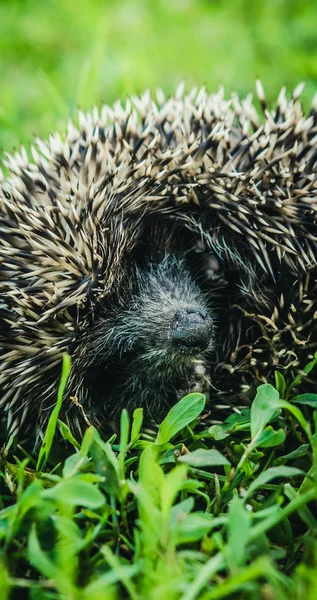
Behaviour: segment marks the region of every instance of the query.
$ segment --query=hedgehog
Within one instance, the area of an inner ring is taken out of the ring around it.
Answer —
[[[210,410],[231,403],[247,402],[259,382],[271,381],[276,369],[293,379],[317,350],[316,314],[317,234],[317,98],[306,114],[300,101],[303,86],[299,85],[288,100],[285,88],[280,91],[275,108],[268,107],[260,82],[255,103],[251,94],[241,100],[235,93],[228,100],[222,89],[210,95],[204,88],[185,91],[183,85],[168,99],[160,89],[153,98],[149,92],[84,114],[80,111],[77,124],[70,121],[65,134],[55,133],[46,141],[36,140],[29,159],[26,149],[5,158],[0,194],[0,382],[2,411],[5,415],[8,434],[42,436],[51,408],[55,405],[63,352],[72,355],[72,369],[64,396],[61,418],[80,434],[89,422],[102,429],[118,419],[122,407],[130,413],[140,405],[151,420],[161,418],[181,395],[198,388],[207,394]],[[307,385],[316,384],[312,376]]]

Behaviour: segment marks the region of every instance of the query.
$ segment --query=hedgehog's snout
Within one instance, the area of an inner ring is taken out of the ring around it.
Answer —
[[[173,345],[189,353],[201,352],[207,349],[210,343],[213,329],[213,321],[206,311],[199,309],[188,307],[176,311],[173,319],[172,326],[171,340]]]

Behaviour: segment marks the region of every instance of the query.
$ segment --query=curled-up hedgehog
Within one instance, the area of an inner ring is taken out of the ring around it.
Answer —
[[[248,396],[257,382],[269,382],[276,368],[293,378],[317,350],[316,310],[317,212],[317,124],[316,101],[306,115],[300,103],[300,85],[289,100],[283,88],[274,109],[268,109],[261,85],[257,85],[259,111],[249,96],[241,101],[235,94],[227,101],[222,90],[209,96],[203,88],[186,94],[180,89],[168,100],[160,90],[154,100],[149,93],[129,99],[124,106],[118,103],[79,116],[78,125],[69,123],[66,135],[53,134],[47,142],[37,141],[30,160],[25,150],[4,160],[9,175],[3,179],[0,192],[0,374],[1,404],[7,416],[8,432],[42,432],[56,398],[62,355],[66,350],[72,356],[72,370],[64,400],[62,417],[74,431],[84,429],[86,418],[101,428],[117,418],[123,406],[131,413],[136,406],[143,406],[148,416],[157,420],[184,393],[200,386],[208,392],[210,406]]]

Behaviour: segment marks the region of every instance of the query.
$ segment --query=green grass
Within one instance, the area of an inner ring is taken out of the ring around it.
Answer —
[[[104,101],[110,103],[129,94],[142,92],[146,88],[162,87],[167,93],[173,92],[180,81],[184,80],[187,87],[206,84],[210,92],[224,84],[228,95],[234,90],[244,95],[253,91],[256,77],[261,78],[270,100],[274,99],[284,83],[292,90],[301,80],[307,81],[303,99],[308,104],[316,90],[317,68],[317,13],[314,0],[265,0],[259,3],[252,0],[79,0],[1,0],[0,5],[0,59],[1,85],[0,108],[0,148],[8,152],[22,143],[29,143],[34,134],[44,136],[61,127],[70,115],[75,116],[79,105],[85,109]]]
[[[317,441],[316,436],[317,394],[302,394],[292,398],[292,389],[300,384],[298,380],[288,386],[280,374],[276,375],[276,388],[268,384],[260,385],[250,409],[232,413],[223,424],[209,425],[204,414],[205,400],[203,394],[189,394],[172,408],[155,434],[142,436],[142,409],[135,410],[131,423],[126,410],[121,413],[120,445],[114,437],[105,442],[94,428],[88,428],[80,445],[60,421],[60,429],[68,444],[67,459],[50,470],[47,466],[62,397],[70,367],[69,358],[65,358],[58,403],[52,414],[37,461],[20,449],[8,458],[7,451],[2,453],[2,509],[0,513],[0,527],[2,600],[25,597],[27,591],[31,599],[100,600],[128,598],[132,600],[209,600],[222,598],[315,600],[317,589],[316,573],[317,561]],[[316,366],[317,357],[305,369],[306,373]]]

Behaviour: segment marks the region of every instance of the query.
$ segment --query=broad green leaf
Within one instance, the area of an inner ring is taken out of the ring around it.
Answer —
[[[83,537],[83,533],[72,519],[55,513],[52,517],[52,520],[57,530],[61,535],[64,539],[65,544],[65,538],[67,542],[72,548],[72,552],[78,552],[84,547],[86,542]]]
[[[180,431],[198,417],[204,409],[205,403],[205,395],[198,393],[193,393],[186,396],[175,405],[171,409],[162,423],[161,423],[157,437],[156,444],[165,444]]]
[[[288,478],[293,477],[299,475],[303,476],[304,472],[298,468],[285,466],[281,466],[273,467],[261,472],[258,477],[251,483],[247,491],[246,497],[248,497],[257,489],[268,483],[270,481],[276,478]]]
[[[317,394],[307,393],[295,396],[290,399],[291,403],[303,404],[306,405],[310,406],[314,408],[317,408]]]
[[[251,412],[249,408],[247,409],[242,409],[240,413],[233,412],[230,416],[226,418],[224,422],[223,427],[226,432],[247,431],[250,429],[250,414]]]
[[[257,436],[259,436],[272,418],[279,406],[279,394],[273,386],[269,384],[263,384],[258,387],[256,396],[251,406],[251,435],[252,441]]]
[[[206,485],[203,481],[201,481],[194,479],[190,479],[187,477],[183,482],[181,486],[180,487],[181,490],[185,490],[189,492],[194,494],[198,493],[200,494],[201,489],[205,489]]]
[[[82,456],[78,453],[69,456],[65,461],[62,473],[64,478],[68,479],[74,475],[78,471],[79,471],[82,466],[88,464],[89,462],[88,458],[84,456]]]
[[[271,426],[267,426],[261,434],[256,444],[256,447],[266,448],[267,447],[273,447],[281,444],[285,441],[286,437],[286,433],[283,429],[275,430]]]
[[[202,513],[196,512],[184,516],[184,518],[179,518],[179,520],[175,530],[176,532],[176,544],[183,544],[192,543],[201,540],[210,530],[212,528],[214,519],[213,516],[207,513]]]
[[[194,500],[192,496],[191,496],[171,507],[169,513],[169,517],[171,525],[183,519],[193,510],[194,506]]]
[[[104,442],[101,438],[99,432],[95,429],[93,429],[94,433],[94,440],[95,442],[102,451],[105,456],[111,464],[115,470],[118,476],[120,475],[119,464],[118,459],[116,455],[112,449],[110,443],[108,442]]]
[[[28,541],[28,558],[30,562],[37,570],[39,572],[45,577],[53,580],[59,577],[60,573],[58,567],[54,563],[42,549],[37,536],[35,524],[34,524],[30,533]]]
[[[208,430],[208,432],[212,438],[216,440],[217,441],[224,439],[230,435],[219,425],[212,425]]]
[[[18,508],[18,515],[20,519],[32,508],[36,506],[40,502],[40,498],[42,491],[42,487],[39,481],[36,480],[30,484],[23,492],[20,498]]]
[[[235,424],[240,423],[238,424],[249,422],[250,420],[250,411],[249,407],[238,412],[234,412],[225,419],[225,423],[231,424]]]
[[[65,504],[71,506],[81,506],[89,508],[97,508],[105,504],[105,498],[96,486],[81,480],[80,478],[75,477],[68,480],[63,480],[55,486],[42,492],[41,495],[44,498],[48,498],[56,502]]]
[[[159,505],[161,496],[161,487],[163,483],[164,477],[163,471],[156,461],[156,455],[151,444],[141,454],[139,466],[139,483],[150,493],[153,500],[157,506]]]
[[[82,465],[87,464],[88,460],[87,456],[94,439],[94,427],[89,427],[86,431],[81,445],[80,447],[80,451],[75,454],[70,455],[65,461],[63,471],[63,478],[69,478],[75,474],[80,469]]]
[[[157,498],[154,498],[151,489],[146,489],[141,483],[135,483],[130,480],[128,480],[127,484],[130,490],[137,499],[141,526],[151,532],[152,541],[155,545],[155,538],[160,539],[162,531],[162,514],[158,507],[158,503]]]
[[[214,449],[197,449],[192,452],[183,455],[178,458],[178,461],[186,464],[193,467],[209,466],[213,466],[230,465],[230,463],[218,450]]]
[[[118,498],[121,494],[121,483],[119,462],[109,443],[102,440],[97,430],[94,428],[94,442],[91,447],[91,454],[95,464],[96,472],[104,478],[104,482],[100,484],[101,487],[105,492]]]
[[[245,547],[248,540],[248,534],[251,523],[250,516],[245,507],[244,501],[235,495],[229,504],[228,519],[228,544],[226,550],[228,562],[230,569],[236,569],[246,562],[247,556],[245,552]]]
[[[175,499],[178,494],[185,479],[187,472],[187,467],[184,465],[179,465],[171,470],[164,478],[161,485],[161,506],[163,515],[167,516],[170,509]]]
[[[161,466],[165,464],[176,464],[179,456],[180,456],[183,450],[183,444],[178,444],[174,446],[170,444],[168,444],[169,448],[158,458],[158,462]],[[156,445],[154,446],[159,449],[161,447]]]

